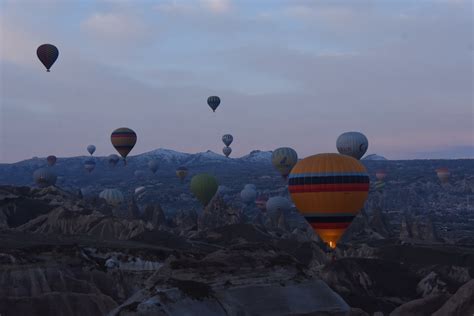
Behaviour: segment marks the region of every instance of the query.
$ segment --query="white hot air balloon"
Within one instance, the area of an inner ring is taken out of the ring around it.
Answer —
[[[93,156],[94,151],[95,153],[96,147],[93,145],[89,145],[87,146],[87,150],[91,156],[92,154]]]
[[[257,190],[257,188],[255,184],[246,184],[244,187],[244,189],[249,188],[255,190]]]
[[[276,196],[268,199],[266,206],[267,211],[272,213],[283,212],[287,211],[291,209],[291,202],[286,198],[280,196]]]
[[[359,132],[345,132],[339,136],[336,142],[336,146],[339,153],[345,155],[350,156],[356,159],[360,160],[366,152],[368,148],[368,140],[366,136]]]
[[[124,198],[122,193],[117,189],[104,189],[99,195],[99,197],[105,199],[108,204],[115,206],[117,206],[124,202]]]
[[[241,192],[240,194],[243,202],[246,204],[250,204],[254,202],[257,196],[257,192],[254,190],[250,188],[244,188]]]

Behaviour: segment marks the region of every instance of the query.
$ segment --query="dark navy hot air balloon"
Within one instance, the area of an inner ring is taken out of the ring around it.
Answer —
[[[219,97],[217,96],[209,96],[207,100],[208,105],[210,106],[213,111],[214,113],[215,111],[219,105],[221,101]]]
[[[39,59],[46,68],[47,72],[50,72],[50,69],[57,59],[59,55],[59,51],[56,46],[55,46],[51,44],[43,44],[37,48],[37,55]]]

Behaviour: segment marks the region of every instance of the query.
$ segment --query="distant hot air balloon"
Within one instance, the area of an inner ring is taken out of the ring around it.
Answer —
[[[114,147],[124,159],[124,163],[126,164],[126,158],[129,153],[133,148],[136,143],[137,139],[136,133],[132,130],[128,128],[122,127],[124,128],[119,128],[113,131],[111,135],[111,142]]]
[[[221,101],[219,97],[217,96],[209,96],[207,100],[208,105],[210,106],[213,111],[214,113],[215,111],[219,105]]]
[[[376,178],[376,179],[381,181],[385,179],[387,175],[387,174],[385,170],[377,170],[375,174]]]
[[[233,141],[233,136],[230,134],[226,134],[222,136],[222,140],[224,144],[228,147],[230,146]]]
[[[119,162],[120,158],[119,156],[115,154],[112,154],[108,156],[108,162],[110,166],[115,167],[118,162]]]
[[[50,72],[50,69],[57,59],[59,55],[59,51],[56,46],[55,46],[51,44],[42,44],[44,45],[40,45],[37,49],[37,56],[42,63],[46,68],[46,72]]]
[[[339,239],[363,206],[368,196],[369,186],[369,177],[365,168],[359,161],[349,156],[330,153],[310,156],[298,162],[293,169],[289,177],[289,189],[291,197],[297,208],[324,242],[328,243],[331,248],[335,248]]]
[[[141,187],[137,187],[134,191],[134,194],[139,194],[145,191],[146,191],[146,187],[144,186],[139,186]]]
[[[57,178],[57,176],[48,168],[40,168],[33,173],[33,177],[36,184],[41,188],[47,187],[48,186],[55,185]]]
[[[274,196],[276,197],[272,197],[267,200],[266,207],[267,211],[271,212],[272,213],[285,212],[291,209],[291,203],[287,198],[279,196]]]
[[[385,186],[385,182],[384,182],[380,180],[376,181],[374,186],[376,191],[383,191],[383,190]]]
[[[359,132],[345,132],[339,136],[336,142],[336,145],[338,152],[344,155],[347,155],[359,160],[366,152],[368,148],[368,140],[365,135]]]
[[[181,181],[182,183],[186,177],[188,173],[188,169],[186,167],[182,166],[181,166],[176,169],[176,174]]]
[[[93,156],[94,151],[95,153],[96,147],[93,145],[89,145],[87,146],[87,150],[91,156],[92,154]]]
[[[93,171],[94,170],[96,165],[95,161],[91,159],[87,159],[84,163],[84,167],[89,173]]]
[[[148,162],[148,166],[150,170],[155,174],[159,167],[159,164],[157,160],[152,160]]]
[[[218,188],[218,183],[216,179],[212,176],[204,173],[196,175],[192,178],[190,187],[192,192],[196,198],[200,201],[203,206],[205,206],[209,203],[216,193]]]
[[[264,212],[266,211],[266,204],[268,200],[268,197],[264,195],[259,195],[256,200],[256,204],[257,208]]]
[[[49,166],[54,166],[57,160],[57,157],[53,155],[51,155],[47,157],[47,162]]]
[[[124,198],[122,193],[117,189],[104,189],[99,195],[99,197],[105,199],[107,203],[113,206],[117,206],[124,202]]]
[[[229,147],[224,147],[222,151],[223,151],[224,155],[227,157],[229,157],[230,153],[231,155],[232,149]]]
[[[291,148],[286,147],[282,147],[275,150],[272,154],[272,163],[275,168],[279,171],[282,177],[286,179],[288,175],[294,166],[298,161],[298,157],[296,151]]]
[[[242,199],[242,200],[245,204],[249,204],[254,203],[257,195],[257,193],[254,189],[250,188],[245,188],[241,191],[240,195]]]
[[[449,169],[445,167],[440,168],[436,169],[436,172],[439,179],[442,183],[446,183],[449,181],[450,173]]]
[[[255,184],[246,184],[244,187],[244,189],[249,188],[255,190],[257,190],[257,188]]]

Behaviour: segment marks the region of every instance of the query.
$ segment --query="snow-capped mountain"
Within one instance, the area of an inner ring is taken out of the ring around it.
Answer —
[[[193,154],[185,153],[180,152],[168,149],[160,148],[155,150],[144,153],[138,155],[133,157],[133,159],[138,161],[155,159],[161,162],[164,162],[176,164],[183,164],[193,156]]]
[[[371,154],[369,155],[368,155],[361,160],[388,160],[384,157],[376,154]]]
[[[272,152],[270,151],[266,151],[254,150],[249,153],[249,154],[239,158],[241,160],[248,162],[258,162],[269,161],[271,160]]]
[[[202,152],[191,155],[191,159],[188,160],[185,164],[185,165],[189,165],[201,163],[225,162],[229,162],[232,161],[231,158],[228,158],[223,155],[218,154],[210,150],[205,151],[207,152]]]

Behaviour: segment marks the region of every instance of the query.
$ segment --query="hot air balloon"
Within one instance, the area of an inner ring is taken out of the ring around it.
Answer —
[[[347,155],[359,160],[366,152],[368,148],[368,140],[365,135],[359,132],[345,132],[339,136],[337,140],[336,145],[338,152],[344,155]]]
[[[275,150],[272,154],[272,163],[274,167],[278,170],[284,179],[286,179],[291,170],[298,161],[298,157],[296,151],[291,148],[286,147],[282,147]]]
[[[104,189],[99,195],[99,197],[105,199],[107,203],[113,206],[117,206],[123,203],[124,199],[123,194],[117,189]]]
[[[87,150],[91,156],[92,154],[93,156],[94,151],[95,153],[96,147],[93,145],[89,145],[87,146]]]
[[[230,146],[233,141],[233,136],[230,134],[226,134],[222,136],[222,140],[224,144],[228,147]]]
[[[436,169],[436,172],[439,179],[442,183],[447,183],[449,180],[450,172],[448,168],[443,167],[441,168]]]
[[[242,200],[245,204],[249,204],[254,203],[257,195],[257,192],[251,188],[244,188],[240,193]]]
[[[47,162],[49,166],[54,166],[57,160],[57,157],[53,155],[51,155],[47,157]]]
[[[275,196],[268,199],[266,204],[266,208],[268,212],[274,213],[281,212],[285,212],[291,209],[291,204],[289,200],[287,198],[279,196]]]
[[[94,170],[96,165],[95,161],[91,159],[87,159],[84,163],[84,167],[89,173],[93,171]]]
[[[207,100],[208,105],[210,106],[213,111],[214,113],[215,111],[219,105],[221,101],[219,97],[217,96],[209,96]]]
[[[385,186],[385,182],[384,182],[380,180],[379,180],[375,182],[375,190],[378,191],[383,191],[383,190]]]
[[[137,139],[136,133],[132,130],[128,128],[122,127],[124,128],[119,128],[113,131],[111,135],[111,142],[114,147],[124,159],[124,164],[126,164],[126,158],[129,153],[133,148],[136,143]]]
[[[330,153],[310,156],[298,162],[293,169],[289,177],[289,189],[291,197],[297,208],[324,242],[328,243],[331,248],[335,248],[339,239],[363,206],[368,196],[369,186],[369,176],[364,166],[357,160],[349,156]]]
[[[118,162],[120,159],[120,157],[119,156],[115,154],[112,154],[108,156],[108,162],[110,166],[115,167]]]
[[[41,188],[47,187],[48,186],[55,185],[57,178],[57,176],[48,168],[40,168],[33,173],[33,178],[36,184]]]
[[[381,181],[385,179],[387,175],[386,171],[382,170],[377,170],[375,174],[377,180]]]
[[[148,162],[148,166],[150,170],[155,174],[159,167],[159,164],[157,160],[152,160]]]
[[[214,196],[217,191],[218,187],[218,183],[216,179],[212,176],[204,173],[196,175],[192,178],[190,187],[192,192],[196,198],[200,201],[203,206],[206,206]]]
[[[268,197],[264,195],[259,195],[261,196],[258,196],[255,202],[258,209],[259,209],[263,212],[267,211],[266,210],[266,204],[268,200]]]
[[[182,182],[183,182],[188,173],[188,169],[186,167],[182,166],[181,166],[176,169],[176,174],[181,181]]]
[[[222,151],[223,151],[224,155],[227,157],[229,157],[230,153],[231,155],[232,149],[229,147],[224,147]]]
[[[139,186],[141,187],[137,187],[134,191],[135,196],[136,195],[140,195],[140,194],[145,192],[146,191],[146,187],[144,186]]]
[[[246,184],[244,187],[244,189],[251,188],[249,189],[257,190],[257,188],[255,184]]]
[[[55,46],[51,44],[42,44],[44,45],[40,45],[37,49],[37,56],[42,63],[46,68],[46,72],[50,72],[50,69],[57,59],[59,55],[59,51],[56,46]]]

